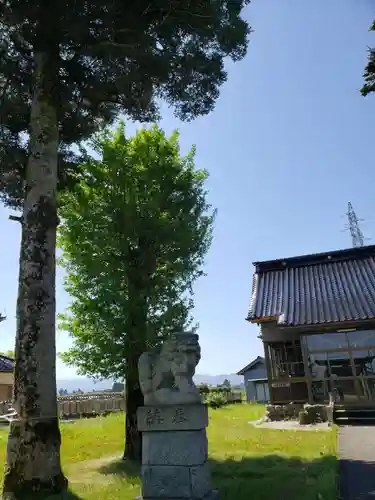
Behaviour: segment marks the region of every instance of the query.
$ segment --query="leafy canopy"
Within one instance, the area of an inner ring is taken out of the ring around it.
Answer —
[[[0,351],[0,355],[2,355],[9,358],[14,359],[15,359],[15,355],[14,351],[10,350],[5,350],[7,351]]]
[[[363,75],[365,82],[361,90],[362,95],[365,96],[375,91],[375,49],[369,47],[368,52],[368,63],[365,69],[364,75]],[[370,31],[375,31],[375,20],[370,28]]]
[[[62,328],[70,332],[74,341],[73,347],[61,356],[64,361],[77,367],[80,373],[92,376],[124,378],[126,363],[132,343],[137,342],[144,348],[154,345],[165,335],[191,325],[190,313],[193,307],[193,283],[203,274],[202,266],[211,241],[215,213],[207,202],[205,184],[207,171],[194,169],[194,147],[186,157],[180,155],[177,131],[169,137],[156,126],[149,130],[140,130],[134,137],[126,138],[121,123],[115,133],[107,132],[93,139],[92,146],[101,159],[88,158],[84,166],[86,177],[71,193],[63,195],[62,222],[59,235],[59,244],[62,250],[62,263],[67,271],[66,290],[73,299],[69,313],[62,317]],[[147,312],[136,325],[136,338],[129,320],[145,303]]]
[[[46,78],[54,82],[52,99],[57,112],[60,137],[59,160],[59,188],[63,189],[74,181],[80,157],[72,153],[70,146],[88,138],[104,124],[110,123],[120,112],[132,119],[146,122],[158,119],[158,100],[163,100],[173,107],[177,116],[183,120],[189,120],[212,111],[220,89],[227,76],[223,62],[225,56],[237,61],[245,56],[250,28],[240,14],[250,0],[139,0],[132,2],[113,0],[47,2],[43,0],[8,0],[1,5],[0,36],[0,194],[4,202],[15,207],[22,207],[26,160],[29,152],[28,135],[30,109],[34,87],[33,73],[36,52],[47,54],[49,63]]]

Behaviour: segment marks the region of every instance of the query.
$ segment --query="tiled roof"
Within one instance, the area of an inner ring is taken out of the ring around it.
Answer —
[[[359,248],[281,260],[256,263],[256,271],[253,278],[253,288],[248,320],[255,322],[270,319],[276,320],[278,324],[287,326],[306,325],[371,319],[375,318],[375,246]]]
[[[14,361],[6,356],[0,355],[0,372],[12,372],[14,367]]]

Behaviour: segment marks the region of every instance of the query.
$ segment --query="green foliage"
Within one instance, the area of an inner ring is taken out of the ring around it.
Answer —
[[[83,172],[79,170],[80,156],[72,153],[70,146],[85,140],[103,124],[110,123],[120,113],[139,121],[154,121],[158,116],[158,101],[163,100],[173,107],[177,116],[186,121],[211,111],[227,76],[223,62],[227,56],[236,62],[245,56],[250,28],[240,15],[250,0],[173,1],[169,0],[127,2],[122,0],[100,1],[67,0],[60,2],[9,0],[2,3],[0,26],[0,192],[4,202],[15,207],[22,206],[24,194],[25,167],[29,152],[28,136],[31,106],[35,92],[34,75],[36,56],[42,54],[46,63],[43,70],[44,97],[55,110],[59,129],[59,188],[71,187]]]
[[[219,393],[225,394],[229,394],[231,392],[231,388],[229,387],[219,386],[215,388],[214,387],[213,391]]]
[[[221,386],[223,388],[231,390],[231,382],[227,379],[226,378]]]
[[[198,389],[201,395],[205,397],[206,395],[210,393],[210,389],[208,385],[203,383],[199,385],[198,384]]]
[[[210,407],[214,409],[220,408],[221,407],[227,404],[227,399],[224,394],[218,391],[213,391],[209,393],[205,399],[205,403]]]
[[[125,385],[123,383],[115,382],[114,381],[112,388],[112,392],[123,392],[125,389]]]
[[[68,314],[62,317],[61,327],[69,332],[73,338],[73,347],[61,356],[64,361],[77,367],[79,372],[90,376],[122,378],[127,371],[127,362],[147,348],[154,346],[168,334],[191,325],[190,312],[193,308],[192,285],[203,274],[202,265],[211,242],[214,213],[206,200],[205,183],[208,173],[194,168],[194,149],[185,157],[180,156],[177,132],[168,138],[156,125],[150,130],[141,130],[132,138],[125,138],[124,128],[121,123],[114,135],[108,132],[96,137],[92,145],[101,160],[89,158],[84,166],[86,177],[72,193],[64,195],[59,242],[62,252],[62,263],[67,271],[66,290],[73,299]]]
[[[369,47],[368,52],[368,62],[363,75],[365,82],[361,90],[362,95],[365,96],[375,91],[375,49]],[[370,28],[370,31],[375,31],[375,22],[374,20]]]
[[[15,358],[15,354],[14,351],[10,350],[5,350],[7,351],[0,351],[0,354],[9,358],[13,359]]]

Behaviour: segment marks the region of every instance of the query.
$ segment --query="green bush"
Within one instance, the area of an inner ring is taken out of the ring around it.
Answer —
[[[201,395],[205,396],[210,393],[210,389],[208,385],[203,383],[198,386],[198,389]]]
[[[214,387],[213,391],[219,393],[223,394],[227,394],[227,395],[231,393],[231,388],[220,386],[215,388]]]
[[[205,403],[210,407],[214,409],[220,408],[221,407],[227,404],[227,399],[224,395],[223,393],[217,392],[211,392],[207,397]]]

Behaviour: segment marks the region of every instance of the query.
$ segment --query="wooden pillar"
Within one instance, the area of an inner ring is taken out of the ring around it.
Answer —
[[[274,401],[273,389],[272,384],[272,374],[271,361],[269,355],[269,343],[267,343],[263,341],[265,357],[265,361],[267,374],[268,384],[269,389],[270,401],[271,404],[275,404]]]
[[[305,376],[307,380],[308,400],[309,405],[314,403],[313,397],[312,386],[312,376],[310,366],[309,367],[308,354],[307,347],[305,339],[301,336],[300,339],[300,343],[301,347],[304,366],[305,372]]]
[[[349,345],[348,350],[353,378],[354,389],[355,389],[356,395],[358,402],[361,398],[361,387],[359,377],[357,377],[353,355],[352,347],[350,346]],[[364,393],[366,394],[365,390]]]

